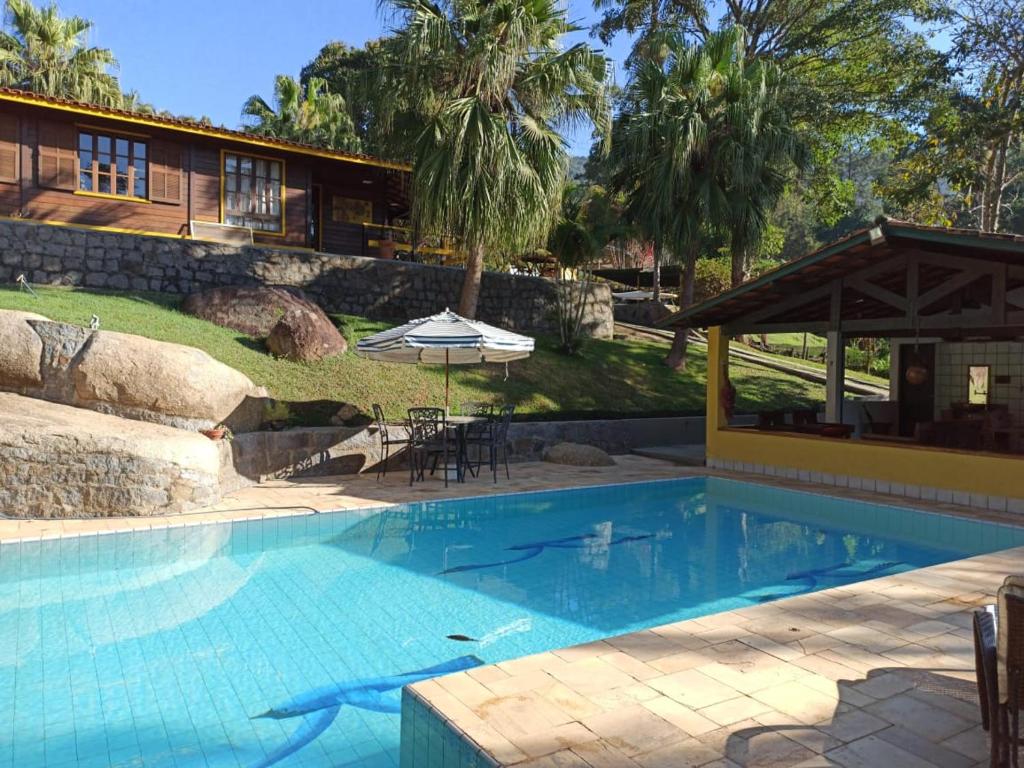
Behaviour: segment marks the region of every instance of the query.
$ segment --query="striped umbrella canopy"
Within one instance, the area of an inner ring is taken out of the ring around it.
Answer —
[[[448,366],[486,362],[503,363],[528,357],[534,349],[534,342],[532,338],[462,317],[447,309],[441,313],[429,317],[413,320],[405,324],[361,339],[357,345],[357,354],[378,361],[417,364],[445,364],[445,410],[447,414],[449,395]]]

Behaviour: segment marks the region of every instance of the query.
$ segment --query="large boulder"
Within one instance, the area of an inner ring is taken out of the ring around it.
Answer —
[[[330,326],[330,321],[320,308],[299,290],[294,288],[273,286],[230,286],[210,289],[189,295],[181,305],[181,311],[224,327],[231,328],[247,335],[262,339],[268,337],[279,320],[292,310],[305,310],[318,315]]]
[[[9,310],[0,312],[0,386],[7,388],[15,388],[38,385],[42,382],[42,374],[40,368],[43,352],[43,343],[28,321],[33,320],[47,320],[44,316],[35,313]]]
[[[293,361],[310,362],[317,361],[325,357],[345,353],[348,344],[338,330],[321,310],[313,311],[297,308],[290,310],[275,324],[266,340],[267,349],[273,354]]]
[[[7,393],[0,393],[0,511],[15,517],[128,516],[177,512],[218,502],[220,495],[221,446],[198,434]]]
[[[565,465],[580,466],[612,466],[616,463],[606,452],[599,448],[593,446],[568,442],[562,442],[550,447],[544,452],[543,459],[548,462]]]
[[[236,431],[249,431],[259,426],[267,392],[238,371],[212,358],[204,351],[188,346],[156,341],[135,335],[96,330],[73,375],[76,403],[134,418],[188,428],[204,428],[223,422]]]
[[[96,331],[23,313],[0,310],[0,390],[131,418],[191,430],[209,428],[222,421],[236,431],[248,431],[260,427],[267,391],[253,384],[248,377],[195,348],[109,331]]]

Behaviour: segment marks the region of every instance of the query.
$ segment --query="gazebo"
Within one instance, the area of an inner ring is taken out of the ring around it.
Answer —
[[[1024,237],[916,225],[883,218],[878,223],[716,297],[675,314],[664,323],[675,327],[708,328],[707,457],[710,466],[1006,511],[1024,511]],[[757,425],[743,427],[732,425],[726,411],[732,396],[728,375],[728,339],[741,335],[795,331],[819,334],[827,339],[827,383],[823,422],[816,414],[777,412],[759,415]],[[886,338],[891,344],[890,398],[886,402],[854,403],[844,397],[846,342],[857,337]]]

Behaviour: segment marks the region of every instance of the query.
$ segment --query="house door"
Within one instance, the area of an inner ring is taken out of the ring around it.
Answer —
[[[899,356],[899,372],[898,397],[900,436],[914,437],[916,424],[935,420],[935,344],[907,344],[901,348]]]
[[[318,251],[323,251],[322,208],[322,185],[318,184],[312,184],[311,207],[310,230],[310,246]]]

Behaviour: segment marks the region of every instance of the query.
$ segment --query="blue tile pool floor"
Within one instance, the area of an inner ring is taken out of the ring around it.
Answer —
[[[1022,529],[712,478],[687,479],[404,505],[381,511],[346,512],[0,545],[0,766],[154,766],[392,766],[398,763],[400,685],[447,669],[502,660],[688,618],[1024,544]]]

